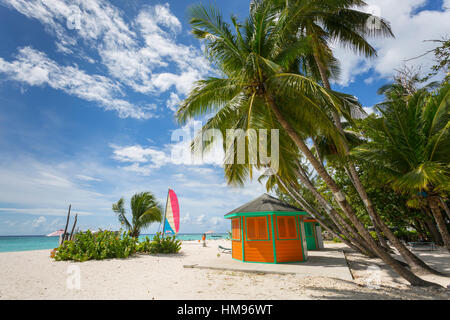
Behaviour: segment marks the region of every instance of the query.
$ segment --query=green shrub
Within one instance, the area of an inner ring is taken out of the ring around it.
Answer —
[[[180,251],[181,247],[181,241],[176,239],[175,236],[167,237],[163,237],[162,238],[161,233],[157,233],[153,238],[153,239],[150,245],[150,253],[177,253]]]
[[[378,236],[376,232],[377,231],[369,231],[370,234],[374,240],[378,242],[379,241]]]
[[[161,237],[160,233],[156,234],[151,241],[147,236],[143,241],[139,241],[135,238],[131,237],[129,233],[124,232],[121,236],[119,232],[107,231],[102,231],[95,233],[89,231],[77,233],[74,240],[70,241],[66,241],[59,247],[52,251],[51,257],[58,261],[67,260],[83,261],[92,260],[99,260],[111,258],[126,258],[135,253],[147,253],[151,254],[160,253],[178,253],[181,248],[181,241],[177,240],[175,236],[169,237]]]
[[[337,243],[341,243],[342,242],[341,239],[340,239],[337,237],[333,237],[333,242]]]
[[[126,232],[121,235],[117,232],[109,231],[101,231],[94,233],[88,230],[89,231],[77,233],[74,240],[70,241],[66,241],[59,247],[55,250],[54,259],[58,261],[63,260],[85,261],[94,259],[95,260],[99,260],[111,258],[126,258],[136,252],[136,239],[132,237]]]
[[[136,252],[141,253],[149,253],[151,252],[152,242],[148,237],[147,235],[144,240],[139,242],[137,245],[136,250]]]
[[[402,240],[410,242],[410,241],[415,242],[413,241],[418,241],[419,237],[419,233],[415,230],[403,230],[402,229],[394,231],[395,236]]]

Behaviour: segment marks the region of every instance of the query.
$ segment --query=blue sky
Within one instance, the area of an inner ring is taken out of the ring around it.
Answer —
[[[168,187],[174,188],[179,197],[182,218],[180,232],[226,231],[230,228],[222,215],[265,191],[255,180],[241,190],[226,186],[218,159],[214,156],[195,164],[173,155],[186,148],[186,142],[173,140],[171,135],[190,132],[201,123],[198,119],[181,128],[174,119],[174,107],[188,92],[194,81],[214,72],[203,56],[200,43],[190,35],[187,20],[187,8],[197,1],[126,1],[0,0],[0,138],[0,235],[44,234],[63,227],[65,213],[70,202],[79,216],[80,228],[119,228],[110,205],[122,196],[128,201],[133,193],[150,190],[164,203]],[[373,39],[372,43],[378,50],[378,58],[367,60],[335,45],[335,53],[341,62],[342,76],[339,82],[333,84],[334,88],[357,96],[368,109],[382,98],[376,95],[377,88],[388,81],[405,60],[420,55],[433,45],[422,40],[441,39],[450,29],[449,1],[402,0],[396,1],[370,1],[367,10],[374,10],[391,22],[396,39]],[[217,5],[226,17],[233,13],[242,18],[248,14],[248,0],[217,1]],[[429,55],[415,61],[425,71],[433,62]],[[156,224],[146,231],[155,232]]]

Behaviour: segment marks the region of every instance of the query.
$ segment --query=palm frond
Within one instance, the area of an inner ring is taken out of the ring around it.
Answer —
[[[118,200],[118,202],[112,205],[112,209],[117,215],[120,223],[126,227],[129,231],[131,229],[131,225],[127,219],[125,214],[126,214],[124,206],[124,199],[122,198]]]

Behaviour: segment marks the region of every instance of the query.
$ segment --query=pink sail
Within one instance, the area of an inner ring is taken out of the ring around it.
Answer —
[[[177,197],[173,190],[169,189],[166,208],[165,216],[164,233],[169,234],[177,234],[179,230],[180,214],[179,209],[179,205]]]

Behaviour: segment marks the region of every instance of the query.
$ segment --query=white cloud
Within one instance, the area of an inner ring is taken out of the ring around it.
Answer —
[[[177,173],[179,174],[174,174],[173,177],[178,180],[180,181],[184,181],[186,180],[186,176],[182,173]]]
[[[176,17],[171,13],[168,2],[164,5],[158,4],[153,7],[149,7],[146,9],[141,11],[136,19],[138,24],[140,25],[141,31],[144,35],[160,34],[164,35],[170,32],[174,34],[181,31],[181,24],[177,17]],[[167,31],[160,27],[164,27],[168,29]]]
[[[55,231],[56,229],[61,228],[62,224],[62,220],[58,218],[54,219],[53,218],[50,222],[46,217],[42,216],[39,216],[39,217],[31,221],[31,226],[33,229],[38,230],[41,232]],[[25,227],[30,224],[29,220],[24,222],[22,223],[22,227]]]
[[[109,40],[119,43],[131,43],[133,34],[123,20],[120,11],[105,1],[61,0],[0,0],[3,4],[16,10],[27,17],[39,20],[46,27],[48,31],[53,32],[57,38],[63,45],[70,46],[74,46],[78,40],[73,36],[69,35],[70,31],[77,32],[78,36],[84,40],[89,41],[96,41],[103,37],[111,38]]]
[[[43,216],[38,217],[37,219],[33,220],[32,224],[33,228],[37,228],[46,223],[47,219]]]
[[[96,181],[98,182],[102,180],[97,178],[96,178],[80,174],[77,174],[76,177],[77,178],[80,180],[87,181],[87,182]]]
[[[187,94],[195,81],[205,76],[211,70],[200,49],[179,43],[175,37],[181,32],[181,24],[177,17],[172,13],[168,4],[157,4],[141,8],[135,19],[125,20],[123,12],[108,2],[101,0],[86,1],[82,0],[0,0],[2,4],[14,9],[29,18],[39,20],[48,31],[56,37],[56,50],[64,54],[73,55],[90,63],[96,62],[84,50],[82,44],[95,51],[100,59],[97,63],[103,65],[112,79],[96,75],[90,76],[76,68],[68,67],[60,67],[46,58],[44,54],[36,52],[50,64],[42,65],[42,59],[36,64],[27,65],[22,61],[14,66],[28,72],[14,71],[5,72],[12,78],[33,85],[47,84],[54,88],[90,101],[97,102],[108,110],[115,110],[123,117],[148,118],[153,115],[143,108],[136,107],[116,96],[123,94],[122,85],[139,93],[155,95],[168,91],[175,90],[177,97]],[[62,87],[52,80],[55,74],[49,74],[48,66],[61,71],[56,74],[65,80]],[[174,108],[175,96],[171,95],[170,108]],[[75,75],[75,79],[84,80],[75,83],[68,80]],[[87,83],[81,89],[81,83]],[[107,95],[103,95],[100,89]]]
[[[34,215],[59,216],[66,216],[67,214],[67,208],[56,209],[54,208],[0,208],[0,212],[15,213],[20,213]],[[85,216],[93,215],[93,213],[92,212],[88,212],[82,211],[77,210],[76,212],[78,215]]]
[[[200,214],[202,215],[197,216],[194,223],[196,224],[200,224],[200,225],[204,223],[205,221],[205,216],[206,218],[205,214]]]
[[[127,171],[137,173],[144,176],[148,176],[152,173],[154,168],[158,168],[153,165],[141,165],[138,163],[134,163],[132,164],[127,166],[123,166],[122,168]]]
[[[369,77],[365,79],[364,78],[364,83],[369,84],[373,83],[374,79],[375,81],[374,77]]]
[[[375,111],[373,107],[363,107],[363,108],[367,115],[369,115],[375,113]]]
[[[192,222],[192,218],[189,212],[185,212],[185,213],[181,215],[180,222],[183,224],[191,224]]]
[[[372,77],[379,78],[391,78],[395,73],[395,69],[401,67],[404,63],[408,64],[421,65],[426,69],[433,65],[433,58],[432,54],[407,62],[406,60],[416,57],[435,47],[437,44],[430,42],[424,42],[425,40],[440,39],[444,36],[448,35],[448,30],[450,30],[450,10],[438,11],[425,10],[415,14],[413,14],[417,9],[427,4],[430,0],[367,0],[368,6],[379,8],[380,15],[390,22],[395,38],[373,39],[368,40],[377,50],[378,56],[372,59],[367,59],[335,44],[335,54],[341,63],[342,71],[341,79],[338,83],[341,85],[346,86],[355,80],[356,76],[372,70],[375,72]],[[449,1],[444,1],[444,7],[449,8]],[[365,80],[369,81],[375,80],[370,78]]]
[[[149,148],[143,148],[142,146],[138,145],[123,147],[122,148],[115,145],[111,145],[114,150],[114,158],[119,161],[124,162],[134,162],[139,163],[144,162],[148,162],[150,161],[156,164],[160,164],[162,162],[166,160],[166,156],[163,152]]]
[[[144,147],[140,145],[122,146],[111,144],[113,151],[113,158],[122,163],[131,163],[130,165],[122,167],[126,170],[138,173],[144,175],[150,175],[154,169],[167,165],[203,166],[210,165],[220,166],[223,164],[224,154],[220,140],[216,142],[213,147],[202,155],[200,151],[192,151],[191,147],[191,143],[195,134],[202,126],[200,121],[192,120],[181,128],[173,131],[171,143],[165,145],[161,148],[151,147]],[[212,170],[208,168],[200,168],[197,170]]]
[[[210,220],[211,224],[215,226],[217,226],[223,223],[224,221],[223,217],[211,217]]]
[[[0,164],[0,202],[3,206],[0,211],[8,213],[19,213],[35,215],[54,216],[63,216],[67,214],[68,205],[72,203],[72,209],[81,215],[89,215],[110,213],[110,206],[117,194],[113,197],[92,190],[83,183],[79,182],[77,177],[72,177],[73,172],[84,172],[83,168],[68,163],[59,166],[39,162],[33,159],[23,159],[18,157],[13,161],[9,161],[1,158]]]
[[[81,70],[76,67],[70,66],[61,66],[54,61],[50,59],[43,53],[35,50],[29,47],[25,47],[20,49],[15,61],[10,62],[6,61],[0,57],[0,73],[6,74],[10,79],[28,84],[32,86],[40,86],[47,85],[54,89],[60,90],[88,101],[96,102],[107,110],[113,110],[117,112],[120,117],[150,118],[153,114],[117,97],[122,95],[122,91],[121,87],[104,76],[96,75],[90,75]]]
[[[167,103],[167,107],[171,110],[175,112],[177,109],[178,104],[182,101],[181,100],[179,96],[175,93],[171,92],[170,95],[170,96],[166,103]]]

